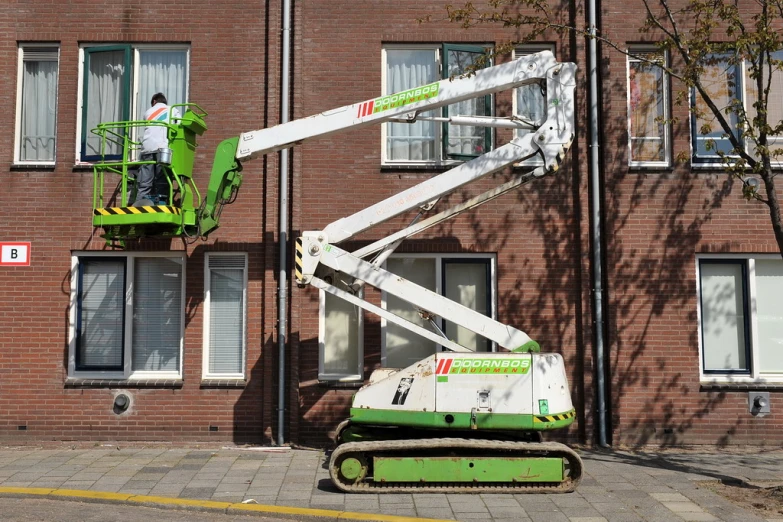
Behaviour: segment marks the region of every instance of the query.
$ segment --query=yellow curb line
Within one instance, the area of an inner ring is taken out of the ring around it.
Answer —
[[[230,510],[287,515],[295,515],[328,518],[332,518],[337,521],[345,521],[354,520],[384,522],[455,522],[451,520],[435,519],[331,510],[255,504],[249,504],[143,495],[85,490],[43,488],[0,487],[0,494],[30,495],[78,498],[98,500],[156,504],[162,505],[222,510],[226,512]]]

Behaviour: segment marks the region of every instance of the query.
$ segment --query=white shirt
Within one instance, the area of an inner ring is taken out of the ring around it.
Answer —
[[[145,127],[142,139],[142,153],[154,152],[159,149],[168,147],[167,127],[163,125],[149,125]],[[169,123],[172,117],[176,118],[180,117],[179,111],[175,108],[171,110],[168,105],[159,102],[147,110],[144,115],[145,121],[153,121],[163,123]]]

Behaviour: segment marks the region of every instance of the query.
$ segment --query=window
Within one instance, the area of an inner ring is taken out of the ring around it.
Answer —
[[[702,257],[698,259],[700,342],[702,374],[705,379],[733,381],[783,381],[783,311],[779,305],[779,297],[783,291],[783,262],[778,255],[758,255],[760,256]]]
[[[19,57],[18,75],[16,125],[14,155],[14,164],[54,164],[56,155],[56,128],[59,48],[55,46],[31,45],[24,45],[19,47],[18,53]]]
[[[486,256],[408,255],[390,257],[385,265],[387,270],[485,315],[494,317],[493,299],[492,268],[493,258]],[[406,367],[441,350],[438,345],[395,324],[382,320],[382,363],[383,367],[398,368]],[[437,318],[436,325],[450,339],[475,351],[492,351],[492,342],[463,327]],[[422,327],[433,330],[433,326],[424,321],[411,303],[389,294],[383,294],[383,305],[385,309]]]
[[[656,64],[665,65],[667,57],[665,54],[640,48],[632,48],[628,51],[635,56],[628,56],[627,62],[628,72],[628,90],[627,94],[628,106],[629,158],[630,166],[666,167],[670,165],[669,112],[668,75],[664,69]]]
[[[205,266],[204,347],[203,378],[240,379],[244,378],[246,340],[247,254],[207,253]]]
[[[489,128],[451,124],[427,120],[420,118],[444,117],[460,115],[481,116],[491,115],[492,107],[490,95],[454,104],[421,114],[415,123],[388,123],[383,126],[383,164],[441,164],[470,159],[479,156],[491,148],[491,132]],[[391,46],[383,49],[383,95],[390,94],[459,75],[477,62],[485,53],[484,47],[458,45],[426,46],[410,46]]]
[[[490,317],[495,317],[495,258],[489,255],[450,255],[411,254],[391,256],[386,263],[386,270]],[[361,380],[363,376],[363,322],[360,308],[321,290],[320,325],[320,363],[319,380]],[[381,323],[381,361],[383,367],[396,368],[405,367],[439,351],[440,346],[382,318]],[[494,349],[490,341],[460,326],[437,318],[436,325],[448,338],[477,351],[490,351]],[[431,331],[437,331],[433,326],[425,322],[411,303],[384,292],[382,296],[382,308]],[[337,286],[346,289],[344,283],[338,281]]]
[[[735,104],[741,104],[747,115],[747,124],[752,125],[758,110],[753,106],[757,101],[756,82],[751,76],[751,64],[746,61],[735,63],[731,55],[716,55],[705,68],[703,79],[706,88],[717,105],[724,113],[735,136],[745,141],[744,145],[748,154],[758,157],[750,133],[743,133],[736,109],[725,112]],[[691,115],[691,122],[693,141],[693,162],[699,164],[717,164],[721,162],[718,152],[730,155],[733,150],[729,138],[709,111],[702,99],[692,89],[691,102],[702,116]],[[772,67],[771,76],[766,66],[762,72],[762,79],[765,89],[769,79],[769,95],[766,109],[768,122],[773,129],[783,118],[783,72],[776,66]],[[783,146],[783,136],[771,134],[768,138],[768,145],[773,154],[778,153]],[[771,54],[772,62],[783,60],[783,50]],[[781,158],[772,156],[773,166],[780,167],[783,162]]]
[[[722,111],[734,135],[739,139],[740,133],[736,111],[727,109],[742,101],[742,78],[740,72],[740,66],[734,63],[730,55],[715,55],[704,68],[701,79],[705,89],[718,108]],[[721,159],[719,153],[730,155],[734,149],[728,136],[718,122],[700,95],[693,89],[691,93],[692,112],[691,117],[691,126],[693,153],[693,162],[699,164],[721,164]]]
[[[82,253],[73,257],[69,365],[69,375],[74,377],[119,379],[136,378],[181,378],[181,361],[184,320],[184,256],[146,252],[119,254]]]
[[[767,100],[767,120],[770,126],[774,128],[779,122],[783,121],[783,71],[777,66],[773,66],[771,73],[765,67],[762,73],[762,83],[765,87],[768,79],[770,91]],[[749,63],[745,61],[745,105],[749,124],[753,125],[753,120],[757,114],[757,110],[753,104],[757,102],[756,81],[751,76],[751,68]],[[772,153],[780,153],[783,146],[783,135],[769,135],[768,140],[768,145]],[[772,53],[771,57],[772,61],[779,63],[783,60],[783,50]],[[779,167],[783,162],[783,156],[771,156],[772,164]],[[752,155],[757,155],[753,145],[747,139],[748,152]]]
[[[529,84],[515,89],[513,100],[513,114],[523,121],[538,127],[544,122],[547,115],[546,96],[545,90],[538,84]],[[535,53],[547,50],[555,53],[555,45],[544,45],[542,46],[521,46],[514,49],[513,58],[517,59]],[[543,159],[539,154],[518,163],[522,165],[543,165]],[[535,131],[531,129],[515,129],[515,137],[521,137]]]
[[[77,161],[94,161],[100,158],[101,144],[99,137],[90,132],[100,123],[138,119],[143,119],[143,114],[149,106],[153,94],[160,91],[165,94],[170,105],[187,102],[189,50],[187,46],[108,45],[81,48],[81,65],[80,94],[82,106],[79,122]],[[118,159],[121,151],[117,144],[107,144],[107,159]]]

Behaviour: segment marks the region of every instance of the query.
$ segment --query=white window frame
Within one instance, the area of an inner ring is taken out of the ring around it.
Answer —
[[[633,160],[633,149],[631,111],[631,83],[630,78],[631,66],[632,62],[641,62],[643,61],[627,55],[626,64],[626,85],[627,117],[628,149],[628,163],[630,167],[669,168],[672,164],[671,131],[671,101],[669,89],[670,80],[668,73],[664,68],[662,81],[663,87],[664,115],[665,120],[663,137],[664,161],[653,161]],[[651,53],[662,53],[653,46],[645,45],[634,45],[629,47],[628,52],[632,54]],[[662,50],[664,65],[669,65],[669,52]]]
[[[58,80],[57,91],[55,94],[55,104],[59,103],[59,77],[60,55],[60,45],[56,43],[32,43],[28,44],[20,44],[18,48],[17,81],[15,123],[14,144],[13,163],[16,165],[33,165],[52,166],[56,164],[57,142],[57,130],[58,126],[57,115],[57,105],[55,109],[55,159],[50,161],[42,160],[21,160],[20,150],[21,144],[22,107],[23,95],[24,61],[25,50],[32,50],[38,48],[57,48],[57,55]]]
[[[696,117],[692,109],[695,105],[697,95],[694,88],[689,88],[689,124],[691,145],[690,158],[692,168],[708,168],[723,167],[723,162],[716,152],[705,155],[697,155],[697,144],[698,140],[711,139],[715,138],[704,138],[697,127]],[[745,71],[744,63],[736,66],[738,71],[735,76],[739,76],[736,82],[734,97],[739,97],[744,107],[746,103],[744,70]],[[741,135],[741,128],[734,129],[739,133],[740,142],[744,141]],[[724,117],[731,119],[732,114],[724,114]],[[728,158],[737,157],[728,154]],[[722,133],[722,129],[716,129]]]
[[[461,164],[465,160],[446,157],[444,150],[443,124],[439,122],[434,122],[435,132],[434,136],[436,156],[436,160],[389,160],[387,153],[388,124],[381,124],[381,164],[388,167],[403,166],[451,166]],[[429,44],[394,44],[384,45],[381,50],[381,75],[382,95],[391,94],[386,91],[387,81],[387,51],[392,50],[423,50],[432,51],[434,55],[434,62],[437,69],[437,74],[434,81],[441,81],[443,77],[443,70],[444,64],[443,49],[444,45],[450,45],[459,46],[459,43],[438,42]],[[434,109],[434,116],[439,117],[443,116],[443,108]],[[490,44],[464,44],[476,47],[495,47]],[[491,132],[490,149],[495,147],[495,135]],[[494,112],[494,96],[491,96],[490,111]]]
[[[84,87],[84,73],[85,49],[105,46],[120,45],[129,45],[132,50],[132,61],[133,75],[131,81],[131,87],[132,91],[130,96],[129,119],[134,120],[140,104],[144,108],[149,104],[149,100],[139,100],[139,77],[137,73],[140,69],[140,51],[153,49],[170,51],[181,50],[186,52],[187,76],[185,83],[185,99],[189,100],[189,91],[191,71],[191,46],[187,44],[140,44],[124,42],[106,42],[102,43],[80,44],[78,59],[77,104],[77,113],[75,145],[75,156],[74,161],[75,165],[91,165],[91,162],[81,160],[81,141],[83,121]]]
[[[515,60],[536,53],[544,51],[549,51],[555,54],[556,48],[554,44],[528,44],[515,47],[512,53],[512,59]],[[530,166],[534,167],[544,165],[544,160],[540,155],[536,155],[525,160],[515,163],[515,166]],[[514,115],[518,114],[518,102],[517,89],[512,90],[512,109]],[[514,133],[515,138],[520,136],[519,130],[515,130]]]
[[[413,253],[409,254],[394,254],[389,258],[400,258],[405,259],[409,258],[420,259],[435,259],[435,281],[436,287],[435,292],[440,295],[444,295],[443,282],[443,261],[448,259],[489,261],[490,273],[490,289],[491,295],[489,299],[491,318],[497,321],[497,258],[495,254],[487,253],[450,253],[446,254],[440,253]],[[387,367],[387,357],[386,338],[388,323],[385,318],[381,318],[381,367]],[[388,293],[382,290],[381,296],[382,308],[386,309]],[[439,328],[444,329],[443,319],[439,315],[435,320]],[[494,352],[498,349],[495,342],[490,341],[490,351]],[[438,352],[443,351],[443,347],[438,345]]]
[[[699,366],[700,382],[707,384],[756,384],[783,383],[783,373],[775,373],[765,372],[760,368],[758,338],[757,291],[755,277],[755,260],[780,260],[780,255],[776,254],[701,254],[696,256],[695,268],[696,272],[697,321],[699,356]],[[749,374],[730,371],[723,373],[715,371],[705,372],[704,365],[704,344],[702,327],[701,282],[700,261],[711,261],[733,260],[747,262],[747,273],[745,283],[748,299],[746,313],[750,316],[748,321],[749,327],[748,337],[749,341]]]
[[[749,66],[747,60],[743,60],[741,67],[742,74],[743,103],[748,116],[748,121],[752,120],[752,109],[748,94],[749,83],[748,70]],[[783,134],[779,135],[770,135],[767,137],[768,141],[768,146],[771,151],[777,150],[783,148]],[[783,168],[783,157],[779,156],[778,158],[770,157],[771,164],[772,168]],[[751,141],[745,138],[744,143],[746,152],[753,157],[758,158],[758,155],[751,148]],[[783,60],[783,48],[774,53],[772,58],[776,60]],[[776,72],[781,76],[781,89],[783,89],[783,69]],[[773,126],[777,124],[777,120],[771,118],[767,121]],[[778,103],[783,103],[783,100],[778,100]],[[766,74],[766,66],[764,71]],[[768,107],[770,102],[768,101]]]
[[[207,252],[205,256],[204,269],[204,300],[202,376],[202,380],[212,380],[216,379],[227,380],[244,380],[247,361],[247,318],[248,276],[248,256],[246,252]],[[211,282],[211,269],[210,260],[218,257],[242,257],[244,261],[243,272],[243,304],[242,313],[243,317],[242,332],[242,373],[213,373],[209,372],[210,346]]]
[[[121,253],[94,251],[81,251],[72,253],[71,262],[71,288],[69,317],[70,321],[69,331],[68,376],[73,378],[88,379],[136,380],[165,379],[181,380],[184,354],[185,311],[186,299],[186,256],[184,252],[125,252]],[[181,288],[179,358],[180,365],[177,371],[140,371],[132,372],[131,328],[133,311],[134,265],[135,258],[151,258],[162,257],[178,260],[181,267]],[[124,347],[123,371],[76,371],[77,329],[79,262],[80,257],[91,258],[103,257],[108,258],[126,258],[125,300]]]

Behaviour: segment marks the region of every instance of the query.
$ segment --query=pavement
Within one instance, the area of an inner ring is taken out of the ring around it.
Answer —
[[[267,447],[191,447],[100,445],[92,446],[0,446],[0,497],[73,500],[223,513],[248,514],[305,521],[313,520],[398,522],[428,519],[465,521],[524,522],[668,522],[697,521],[757,522],[768,521],[783,522],[783,512],[776,518],[765,518],[736,505],[704,486],[704,481],[752,485],[783,484],[783,450],[747,449],[740,451],[702,450],[635,451],[579,449],[585,465],[583,480],[575,492],[566,494],[344,494],[333,487],[327,471],[328,454],[320,450]]]

